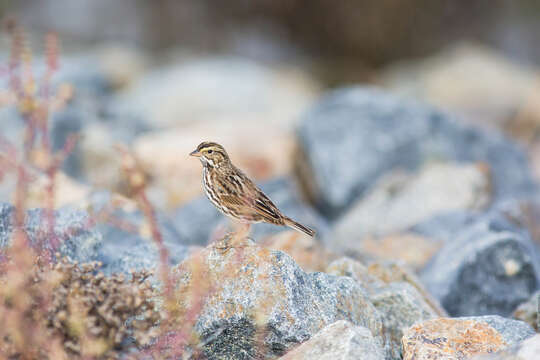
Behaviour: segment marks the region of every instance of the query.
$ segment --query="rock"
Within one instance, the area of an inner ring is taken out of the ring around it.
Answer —
[[[382,350],[373,337],[370,331],[364,327],[356,326],[345,320],[341,320],[327,326],[321,330],[310,339],[280,358],[282,360],[300,360],[304,359],[309,360],[381,360],[385,358]]]
[[[493,354],[476,356],[471,360],[528,360],[537,359],[540,352],[540,333],[518,344]]]
[[[403,349],[403,360],[409,360],[413,359],[422,360],[434,359],[461,360],[476,355],[490,353],[501,350],[533,335],[532,330],[524,323],[495,316],[485,316],[487,317],[463,318],[441,318],[429,320],[416,324],[405,331],[402,341]],[[518,331],[512,335],[511,331]],[[499,325],[504,326],[499,329]]]
[[[31,245],[38,250],[43,249],[48,251],[52,254],[59,252],[62,256],[66,256],[81,263],[96,260],[99,250],[103,243],[103,238],[101,234],[93,228],[90,216],[84,211],[66,207],[54,211],[54,233],[56,238],[52,242],[48,235],[48,225],[46,213],[44,209],[32,209],[27,211],[26,216],[24,229]],[[10,204],[0,204],[0,248],[4,248],[11,244],[11,236],[13,229],[13,222],[12,217],[15,210]]]
[[[244,123],[253,122],[255,118],[258,125],[271,123],[286,126],[290,126],[307,104],[312,101],[318,87],[307,75],[297,70],[266,67],[243,58],[227,57],[209,57],[190,59],[175,59],[175,64],[159,68],[148,73],[129,90],[113,100],[114,111],[121,116],[133,117],[131,114],[140,114],[158,128],[164,128],[203,122],[236,124],[239,119]]]
[[[134,143],[134,152],[144,168],[154,179],[151,196],[155,203],[163,204],[163,208],[173,209],[202,193],[202,166],[199,160],[188,155],[203,141],[214,141],[224,145],[233,163],[242,170],[254,180],[259,181],[289,173],[292,167],[292,155],[294,147],[294,141],[290,134],[279,128],[270,124],[256,123],[251,120],[243,123],[235,122],[233,127],[230,123],[207,123],[195,124],[174,130],[164,130],[156,131],[140,136]],[[264,132],[266,141],[262,142],[258,136]]]
[[[91,188],[88,186],[78,182],[61,172],[56,173],[55,181],[54,204],[55,208],[59,208],[70,205],[79,205],[84,202],[86,198],[90,195]],[[28,184],[28,188],[27,207],[39,207],[44,208],[48,206],[47,186],[49,186],[49,178],[41,174],[35,180]]]
[[[368,268],[360,262],[352,259],[344,257],[333,261],[327,267],[325,272],[332,275],[351,277],[357,281],[369,292],[373,292],[375,289],[384,287],[387,283],[376,276],[372,274],[370,274]]]
[[[490,315],[488,316],[463,317],[459,319],[477,321],[486,323],[502,335],[504,341],[511,346],[519,343],[535,334],[533,329],[527,324],[521,321],[510,319],[495,315]]]
[[[411,228],[411,232],[426,238],[428,238],[439,245],[452,241],[460,230],[464,229],[477,222],[483,217],[482,213],[470,211],[452,211],[447,213],[437,215],[432,217],[427,220],[415,225]]]
[[[494,50],[477,44],[461,43],[452,46],[429,58],[409,64],[403,63],[397,66],[391,66],[382,73],[382,83],[391,90],[408,96],[424,100],[430,103],[458,114],[469,121],[499,127],[523,128],[523,122],[529,120],[519,115],[528,101],[538,90],[538,84],[534,81],[537,70],[513,62]],[[540,112],[536,112],[533,118],[536,122],[540,121]],[[531,134],[535,131],[529,128]]]
[[[432,297],[415,274],[402,264],[394,262],[373,262],[366,266],[359,262],[349,258],[341,258],[330,263],[326,270],[327,273],[340,276],[348,276],[357,280],[367,290],[369,294],[374,294],[389,285],[406,283],[414,288],[417,293],[421,295],[422,301],[428,304],[431,310],[439,316],[447,316],[446,312],[441,306],[436,299]]]
[[[182,237],[186,239],[186,244],[206,245],[213,233],[220,228],[225,231],[231,221],[216,210],[206,197],[202,196],[175,210],[171,218]],[[294,181],[287,177],[281,177],[261,183],[261,188],[272,200],[284,214],[306,225],[314,228],[317,232],[317,238],[323,237],[328,231],[329,226],[326,220],[308,205],[304,203],[298,195],[299,191]],[[261,223],[253,224],[251,230],[253,237],[257,239],[290,230],[290,228]]]
[[[361,245],[362,252],[357,255],[369,256],[382,261],[402,261],[417,271],[423,268],[442,246],[442,242],[413,233],[409,232],[407,233],[390,235],[379,238],[369,237],[363,239]],[[355,251],[348,251],[348,253],[357,254]]]
[[[538,287],[540,278],[538,257],[531,241],[525,233],[503,219],[487,216],[466,228],[457,232],[452,241],[447,243],[421,273],[422,280],[428,289],[441,303],[451,316],[499,314],[505,316],[510,314],[521,303],[527,300]]]
[[[376,290],[370,295],[370,299],[381,315],[383,320],[383,326],[385,330],[385,337],[392,359],[398,360],[402,359],[401,342],[404,330],[416,323],[438,317],[437,313],[428,303],[424,301],[423,297],[413,286],[408,283],[402,282],[392,283]]]
[[[445,162],[485,162],[489,167],[493,182],[493,198],[496,202],[502,198],[528,192],[535,188],[525,155],[519,148],[497,133],[491,133],[457,123],[448,115],[427,106],[397,97],[373,88],[352,87],[334,91],[325,96],[305,115],[297,133],[300,147],[296,162],[296,168],[310,197],[321,211],[334,219],[353,203],[383,175],[397,168],[408,170],[417,169],[430,160],[436,159]]]
[[[191,293],[201,288],[211,289],[197,313],[194,330],[201,342],[204,356],[211,358],[244,359],[250,357],[271,357],[283,354],[292,347],[307,340],[327,325],[339,320],[347,320],[355,325],[367,327],[371,332],[378,347],[383,345],[381,316],[370,302],[364,290],[351,278],[334,276],[322,273],[306,273],[285,253],[262,248],[249,241],[226,238],[221,242],[235,243],[234,247],[210,246],[204,249],[196,256],[191,256],[174,270],[178,277],[176,292],[185,311],[189,309]]]
[[[330,246],[335,247],[336,251],[364,253],[363,238],[377,238],[398,233],[406,230],[413,226],[438,214],[457,210],[480,209],[486,205],[489,199],[489,177],[484,167],[478,165],[444,164],[431,164],[421,169],[418,174],[408,176],[393,174],[383,177],[366,196],[352,206],[350,210],[336,223]]]
[[[305,271],[324,271],[328,265],[331,259],[336,257],[326,250],[318,240],[312,237],[303,234],[293,230],[288,230],[272,235],[262,239],[261,245],[269,249],[283,251],[293,258],[296,263]]]
[[[397,264],[391,264],[373,263],[367,267],[357,261],[347,258],[342,258],[332,262],[326,270],[329,274],[352,277],[367,289],[371,301],[382,317],[388,355],[387,359],[401,359],[401,339],[403,335],[403,330],[417,322],[441,316],[447,316],[436,300],[433,300],[413,274]]]
[[[91,190],[89,186],[78,182],[61,171],[57,171],[55,179],[54,206],[57,209],[69,205],[75,205],[83,203],[89,195]],[[46,208],[49,206],[50,194],[47,188],[50,182],[48,177],[42,172],[35,168],[26,168],[32,179],[27,185],[26,207],[31,208]],[[17,178],[14,173],[9,173],[1,178],[0,189],[0,201],[4,201],[8,203],[14,203],[17,183]]]
[[[540,291],[537,291],[531,296],[529,300],[519,305],[513,313],[512,315],[515,319],[523,321],[527,323],[534,328],[536,332],[540,332],[540,320],[539,316],[540,304]]]
[[[146,218],[134,205],[126,206],[117,200],[114,195],[106,191],[92,193],[88,206],[94,218],[97,219],[96,228],[102,235],[104,240],[98,254],[97,259],[103,263],[101,269],[105,274],[118,273],[129,274],[131,270],[157,270],[159,259],[157,248],[152,238],[150,228]],[[165,245],[169,252],[170,265],[176,265],[188,256],[191,250],[169,219],[157,210],[158,225]]]

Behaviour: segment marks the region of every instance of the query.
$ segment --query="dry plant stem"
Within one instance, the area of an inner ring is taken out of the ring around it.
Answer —
[[[172,283],[169,271],[169,256],[168,251],[164,244],[162,235],[158,225],[156,214],[154,208],[148,199],[145,191],[140,191],[138,194],[138,201],[141,206],[141,210],[148,221],[151,229],[152,238],[158,247],[160,262],[160,273],[164,286],[164,292],[167,299],[170,299],[172,294]]]

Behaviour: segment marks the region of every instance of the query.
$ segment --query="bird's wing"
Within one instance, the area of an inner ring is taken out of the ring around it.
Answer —
[[[258,215],[267,222],[276,223],[281,223],[282,216],[279,210],[267,196],[246,176],[238,170],[237,173],[226,177],[227,181],[223,181],[218,187],[222,201],[229,207],[233,207],[240,214],[249,216],[252,215]]]

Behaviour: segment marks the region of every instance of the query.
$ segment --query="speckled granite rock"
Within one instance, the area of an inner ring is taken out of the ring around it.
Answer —
[[[525,323],[496,316],[487,316],[483,317],[459,318],[439,318],[418,323],[406,330],[402,340],[404,360],[429,360],[433,359],[450,360],[463,360],[475,355],[490,353],[501,350],[534,335],[534,331]]]
[[[425,105],[391,95],[378,89],[357,87],[335,90],[326,95],[305,114],[298,132],[300,149],[297,167],[306,189],[321,211],[331,218],[336,218],[383,175],[396,168],[414,169],[433,159],[462,162],[487,162],[493,178],[494,199],[529,191],[535,186],[525,156],[519,148],[499,134],[486,132],[457,123],[448,115]]]
[[[454,316],[497,314],[507,316],[521,303],[527,300],[539,286],[540,275],[538,257],[527,233],[500,217],[486,216],[466,228],[457,232],[452,241],[447,243],[438,253],[433,260],[421,273],[422,280],[428,289],[441,303],[448,313]]]
[[[72,209],[65,207],[54,212],[55,222],[54,231],[58,244],[55,245],[47,236],[48,231],[47,228],[46,215],[44,209],[36,209],[28,210],[26,214],[26,221],[24,229],[32,246],[36,248],[41,248],[49,251],[53,254],[58,251],[63,256],[70,257],[73,261],[86,262],[95,260],[103,243],[103,237],[97,230],[93,228],[90,217],[85,211]],[[13,229],[13,225],[12,218],[14,209],[10,204],[0,204],[0,248],[9,246]]]
[[[280,358],[280,360],[384,360],[384,353],[373,337],[370,331],[364,327],[356,326],[345,320],[341,320],[325,327],[310,339]]]
[[[339,320],[346,320],[369,329],[378,345],[383,346],[383,330],[380,314],[370,302],[366,293],[354,279],[319,273],[306,273],[285,253],[262,248],[244,239],[232,248],[221,248],[217,245],[209,246],[196,256],[192,256],[174,270],[179,275],[176,290],[184,307],[189,307],[189,293],[202,286],[207,286],[213,290],[205,300],[194,327],[202,342],[205,356],[215,359],[246,359],[254,357],[283,355],[288,349],[308,339],[327,325]]]

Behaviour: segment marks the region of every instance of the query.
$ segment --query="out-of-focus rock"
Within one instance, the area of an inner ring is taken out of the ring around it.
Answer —
[[[368,267],[360,262],[349,258],[345,257],[332,261],[325,270],[326,273],[338,276],[344,276],[351,277],[356,280],[369,292],[371,292],[375,289],[384,287],[388,282],[381,279],[375,275],[369,273]]]
[[[26,207],[31,208],[46,208],[50,206],[49,202],[53,196],[53,206],[57,209],[67,205],[77,205],[83,203],[92,190],[89,186],[78,182],[61,171],[56,172],[54,180],[54,195],[49,191],[50,178],[40,171],[33,168],[27,167],[27,171],[31,177],[32,180],[27,183]],[[14,204],[15,200],[17,181],[16,173],[5,173],[0,179],[0,200]],[[2,166],[0,159],[0,167]]]
[[[433,298],[431,294],[426,290],[424,286],[416,275],[402,263],[390,262],[375,262],[370,264],[367,269],[368,270],[368,274],[377,278],[387,284],[398,283],[406,283],[412,286],[422,297],[424,302],[426,302],[430,306],[432,310],[440,316],[446,316],[447,314],[437,300]]]
[[[101,234],[92,226],[92,222],[90,216],[84,211],[67,207],[56,210],[52,214],[54,225],[53,234],[49,234],[49,216],[46,210],[42,209],[31,209],[26,212],[24,229],[31,246],[39,252],[46,251],[52,254],[59,252],[61,256],[65,256],[71,259],[82,263],[96,260],[99,250],[102,246],[104,240]],[[13,232],[13,218],[14,208],[8,204],[0,204],[0,248],[5,248],[11,244],[11,236]]]
[[[512,315],[515,319],[523,321],[527,323],[532,327],[538,332],[540,332],[540,321],[539,317],[540,307],[540,291],[536,291],[530,298],[530,299],[523,303],[518,306]]]
[[[447,316],[446,312],[440,305],[428,292],[414,273],[401,264],[393,262],[374,262],[365,267],[361,262],[348,258],[340,258],[329,264],[326,270],[327,273],[340,276],[348,276],[353,278],[359,282],[371,295],[384,287],[395,283],[400,284],[405,283],[411,286],[416,292],[422,296],[422,302],[427,303],[432,311],[440,316]]]
[[[438,299],[449,314],[454,316],[499,314],[507,317],[521,303],[527,300],[538,287],[540,278],[538,256],[528,234],[503,219],[492,216],[484,216],[475,223],[455,233],[454,238],[443,247],[421,273],[421,277],[428,290]]]
[[[377,360],[381,360],[385,359],[384,353],[379,344],[376,342],[371,333],[367,328],[360,326],[356,326],[346,320],[341,320],[327,326],[321,330],[310,339],[280,358],[282,360]]]
[[[90,195],[91,188],[88,186],[78,182],[61,172],[58,172],[55,177],[54,184],[54,205],[56,209],[68,205],[77,205],[83,203],[86,198]],[[29,183],[28,191],[27,204],[28,207],[47,207],[50,195],[47,189],[50,183],[49,178],[41,174],[36,180]]]
[[[362,240],[361,249],[363,256],[368,255],[374,258],[384,261],[403,261],[416,270],[421,270],[442,246],[442,242],[413,233],[409,232],[405,233],[385,236],[379,238],[373,237],[367,237]]]
[[[534,335],[532,329],[525,323],[496,316],[486,316],[470,318],[441,318],[429,320],[416,324],[405,331],[402,341],[403,349],[403,360],[410,360],[415,359],[420,360],[436,359],[453,360],[462,360],[477,355],[496,352]]]
[[[489,200],[489,190],[490,184],[488,172],[482,165],[432,164],[421,169],[417,175],[391,174],[382,178],[364,198],[355,204],[337,223],[329,245],[339,251],[357,253],[370,252],[365,249],[364,238],[371,238],[366,242],[378,242],[377,238],[402,232],[423,221],[438,214],[459,210],[480,209],[486,206]],[[389,249],[391,253],[398,253],[398,249]],[[374,247],[381,249],[380,245]]]
[[[169,127],[198,122],[209,121],[214,125],[218,122],[237,124],[239,119],[247,122],[280,124],[289,128],[300,113],[313,99],[318,87],[307,75],[297,70],[266,67],[246,59],[229,57],[187,59],[176,64],[154,70],[141,79],[131,90],[119,96],[114,102],[114,112],[118,114],[139,114],[158,127]],[[265,141],[260,141],[258,145],[264,145]],[[242,126],[235,127],[237,131]]]
[[[538,71],[523,65],[514,63],[492,49],[469,43],[462,43],[453,46],[432,57],[413,64],[404,63],[389,67],[382,75],[382,83],[392,90],[405,95],[421,99],[440,107],[458,113],[467,120],[476,122],[480,121],[488,125],[495,126],[502,128],[509,125],[514,120],[520,121],[519,111],[525,107],[534,97],[538,96]],[[540,122],[540,110],[533,115],[538,126]],[[510,125],[519,127],[525,124],[518,123]]]
[[[227,231],[230,220],[218,212],[206,197],[202,196],[176,209],[172,215],[172,220],[182,236],[189,244],[206,245],[211,237],[220,231]],[[311,227],[317,231],[317,238],[324,236],[328,231],[329,226],[326,220],[308,205],[303,202],[299,195],[299,191],[294,181],[287,177],[281,177],[261,183],[261,189],[267,194],[283,213],[299,222]],[[251,225],[253,238],[258,239],[281,232],[290,230],[290,228],[261,223]],[[202,179],[202,169],[200,173]]]
[[[99,250],[97,258],[104,264],[101,269],[105,274],[118,273],[129,274],[131,270],[157,270],[159,262],[158,250],[153,239],[149,223],[135,204],[118,201],[110,192],[103,191],[92,194],[87,205],[96,222],[95,228],[99,231],[103,238],[103,243]],[[177,264],[187,257],[191,250],[187,243],[178,232],[171,221],[163,214],[156,212],[158,226],[163,242],[169,253],[169,261],[171,266]]]
[[[370,302],[363,288],[352,278],[334,276],[322,273],[306,273],[285,253],[262,248],[247,240],[237,241],[233,247],[210,246],[183,262],[175,271],[179,277],[175,291],[184,307],[189,308],[191,293],[202,288],[214,289],[206,297],[198,314],[194,329],[202,343],[202,351],[207,358],[237,359],[251,357],[270,357],[283,354],[292,347],[307,340],[327,325],[342,319],[369,329],[378,347],[383,345],[383,332],[380,314]],[[222,240],[233,244],[234,240],[229,238]]]
[[[528,360],[537,359],[540,352],[540,334],[538,334],[516,345],[493,354],[475,356],[470,360]]]
[[[293,258],[296,263],[305,271],[324,271],[331,259],[336,256],[326,250],[319,241],[312,237],[305,235],[293,230],[285,231],[263,238],[261,245],[269,249],[283,251]]]
[[[196,148],[198,144],[204,141],[214,141],[224,145],[233,163],[255,180],[262,180],[286,174],[290,171],[294,142],[290,134],[272,125],[264,124],[254,120],[248,122],[236,123],[216,123],[196,124],[177,130],[167,130],[152,132],[141,136],[134,142],[134,151],[144,167],[154,179],[154,184],[151,195],[156,202],[170,208],[174,208],[202,193],[202,167],[198,159],[189,156],[190,152]],[[263,136],[265,141],[260,141]]]
[[[500,135],[459,124],[450,116],[425,105],[397,97],[373,88],[354,87],[334,91],[323,97],[304,117],[298,132],[300,150],[297,154],[297,170],[310,197],[325,214],[331,217],[338,216],[379,179],[383,175],[397,168],[409,170],[417,169],[430,160],[446,162],[483,162],[487,164],[492,178],[493,199],[497,201],[505,197],[527,192],[535,188],[525,155],[518,147]]]

